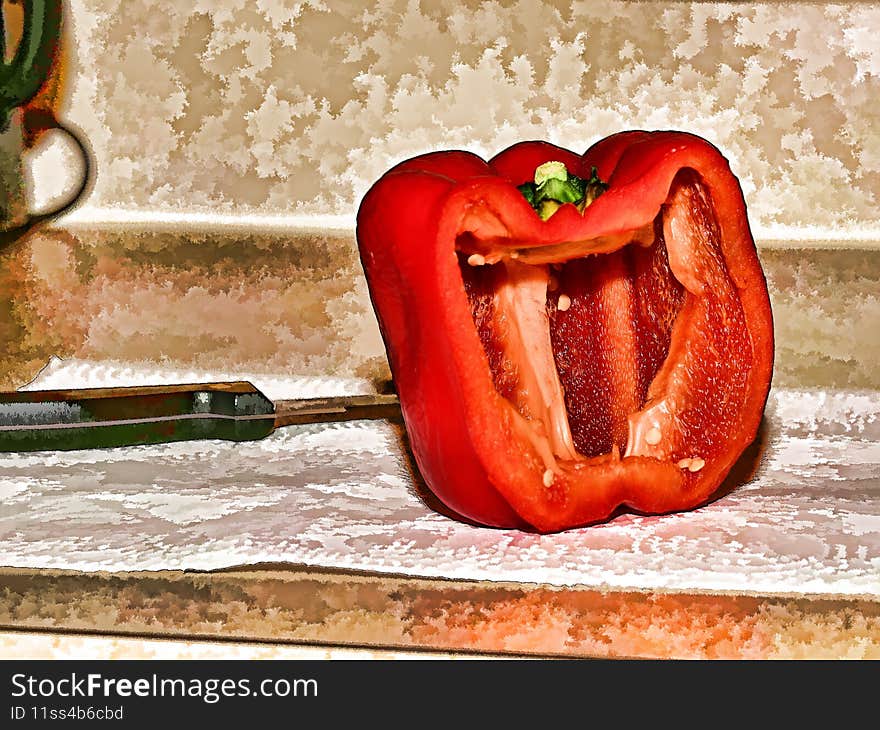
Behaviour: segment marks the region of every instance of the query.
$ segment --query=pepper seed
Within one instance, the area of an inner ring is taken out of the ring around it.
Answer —
[[[679,461],[677,465],[678,465],[678,467],[682,469],[686,469],[691,465],[692,459],[688,458],[684,458]]]
[[[468,256],[467,263],[471,266],[483,266],[486,262],[485,257],[477,253]]]
[[[551,469],[547,469],[543,474],[543,478],[542,479],[544,486],[549,488],[553,484],[554,478],[554,474]]]
[[[693,472],[697,472],[702,469],[705,465],[705,461],[701,458],[693,458],[688,467],[689,471]]]
[[[655,445],[659,444],[662,438],[662,433],[659,428],[653,427],[647,431],[645,435],[645,442],[650,445]]]
[[[560,294],[557,305],[557,309],[560,311],[566,311],[570,308],[571,304],[571,300],[569,296],[565,294]]]

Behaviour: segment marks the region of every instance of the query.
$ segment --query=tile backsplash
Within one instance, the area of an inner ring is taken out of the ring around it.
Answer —
[[[86,132],[96,152],[98,175],[84,212],[100,218],[102,209],[269,215],[334,215],[350,225],[362,194],[381,173],[397,161],[432,149],[463,148],[488,157],[520,139],[542,138],[579,151],[610,133],[629,128],[679,128],[705,136],[724,152],[743,185],[756,238],[880,240],[880,7],[872,4],[644,2],[477,1],[357,0],[69,0],[73,34],[72,92],[65,114]]]
[[[135,365],[155,370],[184,369],[386,379],[389,370],[357,254],[353,226],[358,203],[370,184],[396,161],[433,149],[464,148],[487,157],[521,139],[542,138],[579,151],[612,132],[628,128],[680,128],[703,135],[722,149],[742,183],[773,299],[777,339],[776,386],[879,388],[877,318],[880,307],[880,5],[866,4],[504,1],[495,2],[224,0],[69,0],[69,91],[61,114],[83,130],[95,152],[97,175],[82,208],[0,255],[0,386],[22,386],[53,356],[115,367]]]

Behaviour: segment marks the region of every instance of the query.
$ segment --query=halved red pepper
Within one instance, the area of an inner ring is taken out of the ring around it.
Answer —
[[[705,140],[687,133],[634,131],[607,137],[581,156],[545,142],[518,143],[487,162],[466,151],[428,153],[395,166],[376,182],[362,201],[356,226],[359,248],[417,465],[429,488],[453,511],[478,524],[555,531],[605,520],[621,505],[646,514],[692,509],[708,500],[757,433],[769,389],[773,363],[773,325],[767,287],[750,231],[740,185],[720,152]],[[517,188],[552,160],[583,180],[595,172],[608,188],[584,210],[565,202],[544,221]]]

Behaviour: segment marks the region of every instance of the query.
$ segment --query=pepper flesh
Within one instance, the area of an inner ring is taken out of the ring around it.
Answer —
[[[367,192],[358,214],[357,240],[416,462],[430,490],[455,513],[478,524],[555,531],[608,519],[621,505],[648,514],[694,508],[708,500],[757,433],[769,388],[773,361],[773,324],[766,284],[749,229],[741,189],[720,152],[702,138],[679,132],[626,132],[604,139],[581,156],[542,141],[516,144],[487,162],[467,152],[453,151],[424,154],[393,167]],[[548,161],[561,161],[572,174],[589,179],[593,167],[609,188],[582,212],[566,203],[543,222],[517,189]]]

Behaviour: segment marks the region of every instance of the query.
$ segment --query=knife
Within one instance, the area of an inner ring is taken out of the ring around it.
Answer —
[[[398,400],[395,394],[379,394],[271,401],[249,381],[63,390],[43,390],[0,393],[0,452],[89,449],[207,439],[249,441],[264,438],[280,427],[297,424],[322,423],[362,419],[402,419]]]

